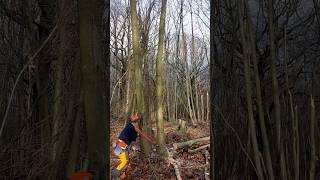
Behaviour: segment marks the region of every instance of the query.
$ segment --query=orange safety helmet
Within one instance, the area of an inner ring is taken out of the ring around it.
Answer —
[[[142,120],[142,118],[141,114],[138,113],[138,114],[131,116],[130,119],[131,122],[137,122]]]

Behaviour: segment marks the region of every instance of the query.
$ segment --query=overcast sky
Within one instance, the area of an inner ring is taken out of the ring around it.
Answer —
[[[210,31],[209,27],[210,25],[210,18],[209,20],[210,14],[210,4],[209,0],[184,0],[184,19],[185,31],[186,33],[191,34],[191,9],[193,13],[194,34],[199,37],[205,36],[205,37],[209,43]],[[181,0],[169,0],[167,6],[168,9],[167,14],[167,22],[169,19],[169,24],[167,24],[167,29],[172,28],[171,32],[175,30],[174,26],[179,23],[179,19],[175,19],[177,16],[180,10],[180,4]],[[190,6],[191,3],[191,8]]]

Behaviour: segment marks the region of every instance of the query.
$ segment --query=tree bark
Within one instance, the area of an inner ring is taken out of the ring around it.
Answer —
[[[183,54],[184,72],[186,87],[187,101],[188,113],[190,117],[192,124],[195,125],[196,123],[194,113],[194,106],[192,105],[193,103],[192,92],[191,83],[188,64],[187,53],[187,45],[186,38],[184,30],[184,27],[183,22],[181,27],[182,29],[182,37],[183,45],[182,50],[183,48]]]
[[[311,143],[310,141],[311,147],[311,155],[309,178],[309,180],[314,180],[315,178],[315,177],[316,159],[316,153],[315,136],[315,107],[313,98],[311,95],[311,111],[310,116],[311,114],[310,123],[310,131]]]
[[[268,0],[267,2],[268,8],[267,6],[268,12],[268,26],[269,36],[270,54],[271,68],[272,80],[273,90],[273,94],[275,109],[276,128],[277,136],[277,147],[280,154],[280,149],[281,143],[280,138],[281,140],[280,129],[281,120],[280,117],[280,106],[279,97],[278,82],[276,74],[276,63],[275,44],[274,31],[273,12],[273,0]]]
[[[260,121],[259,125],[260,125],[263,142],[264,150],[265,157],[268,174],[270,180],[274,180],[274,176],[272,164],[271,154],[270,150],[268,137],[265,124],[263,102],[262,100],[261,89],[259,73],[259,70],[256,55],[256,49],[255,42],[251,28],[251,22],[250,18],[247,18],[247,24],[248,28],[249,40],[251,56],[254,65],[254,69],[256,88],[257,97],[258,109],[259,121]],[[246,12],[245,12],[247,17],[250,17],[250,11],[248,3],[248,0],[245,0]]]
[[[132,58],[131,57],[131,53],[130,46],[131,42],[130,25],[131,27],[130,19],[128,19],[128,30],[127,34],[128,34],[127,38],[128,44],[127,48],[128,60],[127,58],[128,64],[127,69],[128,67],[127,83],[128,83],[126,87],[126,102],[125,111],[126,117],[129,117],[131,113],[132,108],[132,104],[134,93],[132,92],[134,88],[133,84],[134,80],[134,63]],[[128,13],[130,14],[129,11]]]
[[[36,78],[37,84],[37,91],[39,98],[38,108],[39,118],[40,121],[46,119],[46,125],[41,130],[41,139],[43,145],[47,142],[47,139],[50,135],[49,120],[48,116],[49,112],[49,97],[48,93],[49,79],[49,74],[48,74],[50,67],[50,63],[46,61],[47,62],[40,61],[38,66]],[[50,31],[53,27],[55,23],[55,16],[57,13],[56,2],[51,0],[39,0],[38,3],[42,13],[41,13],[39,29],[40,42],[44,42],[49,35]],[[39,58],[43,60],[47,59],[51,59],[53,55],[45,52],[40,52]]]
[[[295,178],[296,180],[300,179],[300,148],[299,131],[299,126],[298,119],[299,121],[298,114],[298,107],[296,104],[295,109],[295,120],[294,118],[295,124],[294,130],[295,134],[294,132],[295,142],[294,140],[295,149],[294,147],[295,153],[295,159],[296,159],[295,163],[295,167],[296,171],[295,174]]]
[[[294,107],[292,97],[292,95],[289,89],[288,64],[288,60],[287,41],[287,35],[286,28],[285,26],[284,33],[284,48],[285,58],[284,56],[285,62],[285,78],[286,88],[289,98],[289,105],[292,122],[293,142],[293,158],[294,166],[293,164],[294,170],[294,178],[295,180],[299,180],[299,173],[300,169],[299,168],[299,159],[296,159],[299,157],[298,152],[299,145],[298,142],[299,137],[297,133],[299,132],[297,131],[298,125],[296,120]]]
[[[70,141],[68,148],[69,149],[66,166],[66,176],[69,177],[75,172],[77,166],[78,158],[80,153],[79,149],[80,137],[80,121],[84,119],[80,116],[83,115],[83,103],[80,92],[78,92],[78,88],[79,90],[81,85],[80,74],[80,61],[79,63],[77,58],[74,64],[73,82],[73,86],[71,92],[72,94],[73,92],[74,106],[72,108],[76,109],[74,115],[75,113],[74,118],[72,115],[72,123],[70,129],[71,136],[70,139],[69,137]],[[73,112],[72,110],[70,111]]]
[[[204,117],[204,105],[203,94],[201,94],[201,99],[200,97],[201,101],[201,121],[204,122],[205,122]]]
[[[280,161],[280,173],[282,177],[282,179],[285,179],[285,167],[283,159],[281,156],[283,156],[281,141],[281,122],[280,109],[279,90],[277,77],[276,66],[276,60],[275,39],[274,35],[275,36],[273,12],[273,0],[268,0],[267,3],[268,26],[269,41],[270,49],[271,72],[272,77],[273,93],[273,97],[275,113],[276,128],[277,142],[278,158],[275,158]]]
[[[190,85],[191,97],[190,95],[191,101],[192,111],[194,119],[194,121],[198,123],[199,121],[199,100],[197,88],[197,81],[196,72],[193,77],[194,77],[193,86],[190,80]],[[189,1],[190,5],[190,9],[191,27],[191,58],[192,68],[195,68],[195,50],[194,35],[193,16],[192,5],[192,0]],[[193,95],[193,94],[195,93],[195,99]]]
[[[240,31],[241,35],[242,51],[243,51],[244,71],[245,79],[246,95],[247,107],[249,119],[248,121],[251,138],[253,149],[255,164],[257,172],[256,171],[259,180],[263,180],[264,178],[260,159],[258,146],[255,127],[256,127],[253,115],[252,102],[251,82],[250,77],[250,71],[249,66],[250,58],[250,54],[248,51],[249,45],[245,35],[244,18],[244,1],[240,1],[239,12]]]
[[[109,81],[105,79],[106,75],[106,63],[108,63],[103,52],[102,35],[102,22],[104,1],[100,0],[79,0],[79,11],[80,33],[81,66],[82,82],[82,90],[84,101],[85,116],[86,122],[86,127],[88,138],[88,169],[94,171],[94,177],[97,179],[105,179],[109,173],[109,161],[107,161],[107,157],[109,154],[109,138],[107,138],[108,130],[107,132],[108,124],[106,113],[107,107],[110,102],[106,100],[109,96],[109,87],[105,87],[105,83]],[[109,16],[107,15],[107,20],[109,23]],[[109,42],[107,38],[107,47]],[[108,31],[106,36],[109,37]]]
[[[68,60],[67,53],[69,46],[70,39],[70,34],[68,34],[67,27],[68,20],[70,20],[70,18],[71,14],[67,15],[66,11],[68,6],[66,5],[70,5],[70,0],[64,1],[60,0],[58,3],[59,20],[57,21],[60,21],[58,28],[59,40],[60,44],[59,45],[59,55],[56,66],[55,83],[54,101],[53,114],[53,124],[52,141],[53,145],[52,152],[52,161],[55,161],[57,150],[57,144],[60,139],[59,134],[58,136],[59,127],[61,123],[61,120],[63,117],[64,104],[62,102],[64,94],[64,72],[65,70],[64,63]]]
[[[135,96],[136,100],[134,104],[136,105],[137,109],[138,112],[144,114],[145,112],[144,102],[144,98],[142,90],[142,69],[141,50],[139,44],[139,29],[137,13],[136,6],[136,0],[130,0],[130,6],[131,20],[132,34],[133,52],[133,56],[135,71]],[[142,138],[142,154],[140,155],[145,156],[150,152],[150,148],[146,141]],[[145,124],[147,124],[143,122],[141,124],[142,126],[142,130],[145,131],[146,129]]]
[[[157,142],[160,146],[164,146],[165,144],[164,128],[163,111],[162,96],[163,98],[163,85],[162,78],[164,71],[163,73],[163,68],[164,48],[165,30],[165,26],[166,8],[167,0],[162,0],[161,10],[160,19],[159,34],[158,49],[156,61],[156,85],[155,89],[156,93],[156,107],[157,133]]]

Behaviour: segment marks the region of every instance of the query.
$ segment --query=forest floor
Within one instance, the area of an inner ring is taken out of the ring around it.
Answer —
[[[168,160],[161,157],[155,150],[155,147],[154,149],[147,158],[141,159],[139,155],[139,150],[132,158],[132,154],[128,154],[130,159],[127,168],[126,175],[125,179],[130,180],[157,180],[161,179],[169,180],[173,180],[177,179],[175,173],[174,167],[170,165]],[[190,180],[198,180],[205,179],[205,165],[206,161],[205,156],[205,149],[194,153],[189,153],[186,147],[178,150],[173,156],[176,161],[180,162],[181,166],[179,166],[180,173],[183,180],[189,179]],[[165,126],[164,130],[166,135],[166,145],[169,150],[174,143],[183,142],[185,141],[202,137],[206,137],[210,135],[209,129],[208,125],[203,124],[196,127],[188,127],[185,133],[181,133],[176,131],[176,125],[173,123],[165,122]],[[111,135],[110,133],[111,141],[118,138],[117,137],[121,131],[124,125],[122,121],[112,121],[111,124]],[[112,159],[117,159],[113,152],[112,146],[110,145],[111,152],[110,156],[111,162],[111,173],[113,172],[114,166],[114,162],[112,162]],[[202,143],[197,143],[188,148],[193,149],[199,147]],[[210,142],[206,142],[207,145]]]

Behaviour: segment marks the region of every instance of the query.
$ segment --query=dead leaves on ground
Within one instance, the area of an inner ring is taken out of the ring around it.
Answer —
[[[163,158],[158,155],[157,152],[152,152],[148,157],[149,158],[141,159],[138,153],[135,157],[131,157],[128,166],[127,165],[126,178],[124,179],[131,180],[157,180],[161,179],[170,180],[175,180],[176,178],[174,170],[172,166]],[[179,168],[183,180],[193,180],[204,179],[205,159],[204,151],[200,151],[196,153],[188,153],[188,148],[182,148],[177,151],[174,155],[174,159],[180,162],[182,164]],[[172,125],[165,127],[166,137],[166,141],[168,148],[171,148],[173,143],[186,141],[192,139],[207,136],[209,135],[209,130],[207,126],[203,126],[194,128],[190,127],[187,130],[186,134],[176,132]],[[121,123],[118,124],[112,123],[112,127],[111,138],[116,138],[122,127]],[[190,147],[191,149],[195,148],[199,146],[199,144],[195,144]]]

